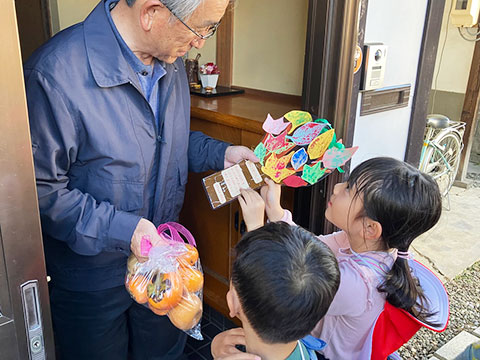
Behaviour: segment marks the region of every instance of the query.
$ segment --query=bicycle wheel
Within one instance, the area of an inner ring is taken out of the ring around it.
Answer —
[[[432,176],[438,183],[442,196],[446,196],[452,186],[455,179],[459,164],[462,146],[460,137],[456,133],[448,132],[438,139],[434,139],[434,144],[431,145],[427,151],[422,167],[424,172]]]

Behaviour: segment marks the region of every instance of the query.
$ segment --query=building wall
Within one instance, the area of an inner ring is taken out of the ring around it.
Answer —
[[[301,96],[302,90],[308,4],[308,0],[243,0],[236,3],[234,11],[234,43],[233,84],[238,86]],[[60,30],[83,20],[96,5],[99,0],[56,0],[58,12],[58,24]],[[205,46],[201,50],[193,49],[189,52],[188,57],[193,58],[201,52],[200,64],[208,62],[215,62],[216,52],[216,38],[214,37],[205,42]]]
[[[359,93],[353,144],[360,147],[352,160],[352,168],[367,159],[378,156],[388,156],[403,160],[405,154],[411,115],[412,98],[414,93],[417,70],[425,20],[427,0],[404,0],[400,3],[392,1],[378,0],[369,0],[367,14],[365,34],[365,43],[380,42],[388,46],[385,76],[383,87],[396,86],[407,84],[411,84],[411,96],[407,107],[382,112],[364,116],[360,116],[360,108],[362,93]]]
[[[55,0],[58,11],[58,20],[59,30],[62,30],[76,23],[83,21],[85,18],[98,3],[100,0]]]
[[[234,22],[234,46],[233,83],[238,86],[301,96],[302,90],[308,8],[308,0],[241,0],[236,3]]]
[[[429,105],[429,113],[438,113],[443,114],[456,121],[460,121],[474,49],[475,43],[464,40],[458,32],[457,28],[451,25],[450,16],[453,0],[446,0],[442,24],[442,28],[440,36],[433,82]],[[477,129],[472,146],[471,160],[480,159],[480,131]]]

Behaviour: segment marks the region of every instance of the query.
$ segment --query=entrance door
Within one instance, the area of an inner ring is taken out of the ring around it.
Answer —
[[[49,304],[47,283],[36,192],[23,77],[14,1],[2,1],[0,42],[2,46],[0,53],[0,144],[0,351],[2,360],[54,359],[54,346]]]

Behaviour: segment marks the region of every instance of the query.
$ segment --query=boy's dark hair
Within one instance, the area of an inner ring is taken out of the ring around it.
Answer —
[[[280,222],[267,224],[256,230],[246,233],[236,247],[236,258],[233,265],[232,281],[239,298],[243,311],[249,322],[262,341],[270,344],[291,342],[302,338],[311,332],[327,311],[339,286],[340,276],[337,261],[330,249],[309,232],[301,228]]]
[[[430,176],[421,172],[416,168],[402,161],[386,157],[381,157],[368,160],[357,166],[351,173],[348,182],[350,188],[356,187],[356,196],[362,197],[364,212],[357,216],[362,217],[366,216],[380,223],[382,227],[381,239],[385,242],[386,248],[395,248],[402,252],[407,252],[413,240],[434,226],[439,220],[442,209],[442,201],[440,192],[436,181]],[[426,312],[423,304],[425,300],[422,290],[411,274],[410,268],[406,259],[398,257],[384,283],[379,286],[379,291],[387,293],[387,300],[393,305],[407,311],[428,324],[427,318],[432,315]]]

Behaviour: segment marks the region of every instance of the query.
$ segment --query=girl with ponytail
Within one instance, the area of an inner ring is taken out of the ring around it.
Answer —
[[[325,213],[326,218],[342,231],[319,237],[334,253],[338,261],[341,275],[340,287],[326,315],[315,328],[312,334],[328,343],[322,354],[328,359],[362,359],[362,350],[377,319],[388,302],[396,308],[403,309],[415,318],[428,325],[435,326],[435,314],[430,311],[427,300],[417,278],[413,275],[409,265],[410,254],[409,248],[413,240],[436,224],[441,214],[441,197],[437,184],[432,178],[406,163],[392,158],[372,158],[357,166],[351,173],[347,182],[336,184]],[[254,205],[254,201],[265,202],[265,210],[270,221],[283,221],[293,224],[291,213],[280,206],[280,186],[267,180],[268,186],[261,188],[261,197],[251,191],[243,191],[240,203],[244,214],[263,208]]]

